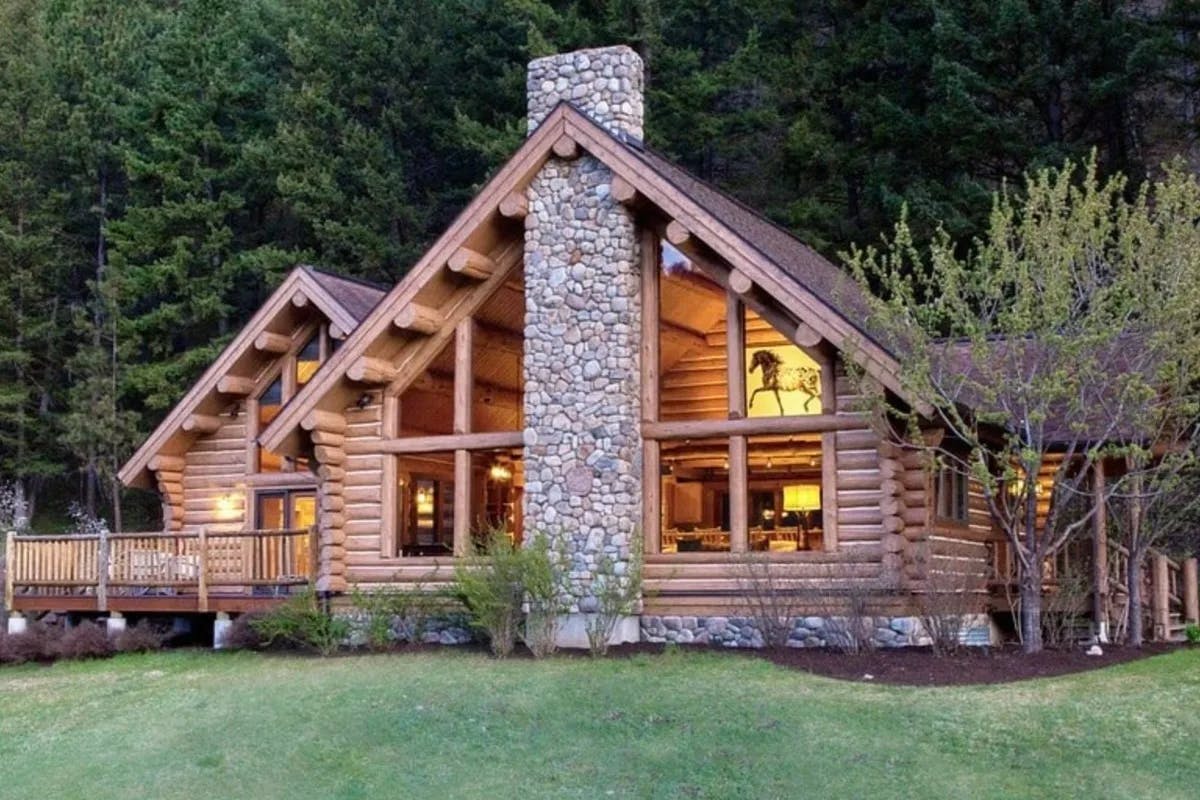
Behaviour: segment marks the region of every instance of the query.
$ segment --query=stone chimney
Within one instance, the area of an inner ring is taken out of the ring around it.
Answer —
[[[643,62],[636,52],[625,45],[606,48],[591,49],[559,54],[534,60],[528,66],[527,85],[528,130],[531,134],[560,101],[568,101],[609,131],[641,141],[643,137],[643,100],[644,78]]]
[[[568,558],[570,615],[560,638],[565,646],[586,646],[583,615],[597,610],[595,584],[604,564],[623,575],[640,525],[642,507],[639,234],[630,212],[611,197],[612,172],[585,151],[570,161],[552,156],[529,185],[524,259],[526,312],[524,357],[525,466],[524,517],[527,536],[544,531]],[[611,131],[642,138],[642,67],[640,58],[626,46],[561,54],[533,61],[529,67],[529,124],[531,131],[560,100],[567,100]],[[632,616],[618,629],[617,641],[637,640],[638,624]]]

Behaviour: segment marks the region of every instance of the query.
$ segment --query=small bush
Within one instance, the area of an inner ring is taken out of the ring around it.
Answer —
[[[559,551],[552,551],[549,537],[544,533],[538,532],[525,547],[523,575],[523,585],[528,605],[524,626],[524,640],[531,653],[538,659],[553,654],[557,648],[557,638],[559,626],[559,616],[567,610],[564,601],[563,570],[558,566],[565,562],[565,556]]]
[[[1200,625],[1193,623],[1187,625],[1184,630],[1184,633],[1187,643],[1194,645],[1200,644]]]
[[[259,649],[264,644],[262,635],[256,629],[255,625],[262,615],[257,613],[245,613],[234,618],[230,627],[226,633],[223,643],[224,649],[239,650],[250,650]]]
[[[300,647],[311,647],[323,656],[333,655],[349,634],[349,623],[345,620],[328,614],[321,606],[315,593],[310,589],[306,589],[270,611],[263,614],[250,623],[262,638],[264,645],[269,646],[276,643],[282,643]]]
[[[521,619],[525,558],[521,548],[515,546],[504,529],[496,529],[486,537],[486,552],[481,552],[472,544],[467,555],[455,565],[457,593],[467,610],[472,626],[484,632],[488,637],[491,650],[496,657],[503,658],[512,653]]]
[[[49,662],[59,657],[59,643],[62,633],[62,628],[48,626],[38,622],[32,622],[24,632],[17,634],[0,636],[0,663],[20,664],[30,662]]]
[[[972,614],[978,611],[981,606],[979,595],[983,588],[981,578],[965,573],[952,573],[929,570],[928,575],[928,585],[926,591],[917,597],[918,612],[925,634],[929,637],[931,647],[935,655],[944,656],[958,652],[963,646],[963,637]]]
[[[643,549],[640,537],[633,537],[629,547],[629,556],[622,569],[618,563],[605,554],[598,560],[591,584],[591,590],[596,600],[596,611],[587,617],[585,626],[591,655],[601,656],[606,654],[618,621],[623,617],[636,612],[642,597],[642,553]]]
[[[111,656],[114,650],[105,628],[88,619],[66,630],[58,643],[58,656],[65,659],[82,659],[105,658]]]
[[[162,648],[167,639],[168,635],[155,626],[148,620],[143,619],[133,626],[119,633],[114,642],[115,649],[120,652],[151,652]]]

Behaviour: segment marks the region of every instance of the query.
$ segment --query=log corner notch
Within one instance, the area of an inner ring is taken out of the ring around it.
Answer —
[[[881,536],[883,572],[884,583],[897,589],[904,584],[904,564],[906,517],[907,508],[903,478],[905,471],[902,448],[893,442],[881,441],[878,447],[880,483],[880,509],[882,517],[882,532]]]
[[[344,592],[348,589],[345,576],[346,564],[344,497],[346,456],[345,449],[345,433],[347,426],[345,415],[323,410],[314,410],[304,418],[300,426],[309,432],[314,443],[313,452],[317,464],[319,506],[318,523],[315,586],[319,592]]]
[[[494,260],[490,257],[466,247],[461,247],[448,259],[448,268],[453,272],[475,280],[487,280],[495,271],[497,266]]]
[[[184,523],[184,507],[183,474],[185,463],[184,457],[161,455],[152,458],[147,466],[154,476],[162,507],[163,532],[177,532],[182,530]]]

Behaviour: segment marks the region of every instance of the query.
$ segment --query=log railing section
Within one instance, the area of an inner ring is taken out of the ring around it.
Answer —
[[[204,529],[183,532],[68,535],[6,535],[6,552],[5,607],[10,609],[17,594],[94,595],[99,611],[107,610],[108,602],[115,596],[167,590],[197,598],[198,611],[207,611],[209,595],[248,593],[255,587],[285,587],[310,583],[314,574],[317,549],[315,529],[215,532]]]

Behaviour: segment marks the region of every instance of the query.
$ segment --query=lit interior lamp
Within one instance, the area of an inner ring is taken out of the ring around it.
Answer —
[[[225,521],[236,519],[239,515],[239,511],[237,499],[233,494],[227,494],[219,497],[216,502],[216,515],[218,519]]]
[[[797,525],[798,549],[807,549],[807,536],[808,532],[807,513],[821,508],[820,486],[812,484],[799,484],[783,486],[783,507],[784,511],[796,513],[798,521]],[[802,542],[804,547],[799,547]]]
[[[508,466],[500,462],[496,462],[490,468],[489,475],[492,480],[498,482],[508,482],[512,477],[512,471]]]
[[[417,513],[420,515],[430,515],[434,512],[433,505],[433,492],[424,488],[418,488],[416,495],[416,501]]]

